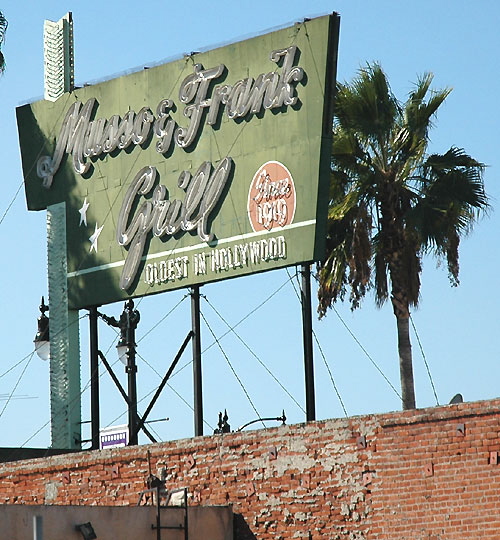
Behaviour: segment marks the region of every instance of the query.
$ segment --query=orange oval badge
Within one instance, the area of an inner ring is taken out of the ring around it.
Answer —
[[[256,232],[266,230],[270,231],[274,227],[283,227],[292,223],[296,206],[296,194],[293,179],[289,171],[282,163],[275,161],[269,161],[262,165],[255,174],[250,187],[248,199],[248,214],[252,229]]]

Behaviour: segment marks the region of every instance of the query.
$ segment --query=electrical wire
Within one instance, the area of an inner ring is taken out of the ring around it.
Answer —
[[[244,385],[230,361],[227,355],[223,349],[220,343],[208,322],[205,317],[201,311],[201,316],[212,335],[218,346],[221,352],[229,366],[234,376],[240,385],[246,397],[254,411],[260,420],[261,416],[258,411],[250,397],[250,396]],[[261,422],[265,428],[266,427],[265,423],[261,419]]]
[[[6,371],[4,373],[0,374],[0,379],[12,371],[18,366],[22,363],[27,359],[31,357],[35,351],[33,350],[15,364],[12,366]]]
[[[49,420],[29,437],[19,448],[24,448],[26,444],[27,444],[44,429],[50,424],[50,420]],[[14,456],[17,454],[14,451],[12,455]]]
[[[142,336],[138,341],[138,343],[139,343],[149,335],[154,330],[168,317],[176,310],[185,299],[189,297],[189,294],[185,294],[172,309],[168,312],[158,321],[153,326],[153,327],[144,334]],[[144,298],[142,296],[141,300]]]
[[[38,396],[22,395],[12,395],[12,396],[8,394],[0,394],[0,401],[5,401],[6,399],[17,400],[37,399]]]
[[[1,417],[6,409],[12,398],[24,375],[26,371],[29,366],[34,354],[34,350],[30,356],[15,385],[4,405],[3,409],[0,413],[0,417]]]
[[[357,344],[361,349],[372,364],[384,379],[401,401],[402,399],[400,394],[388,378],[366,350],[342,318],[335,307],[336,306],[332,306],[332,308],[339,319],[348,332]]]
[[[207,303],[232,332],[235,336],[243,345],[248,351],[259,363],[282,389],[298,407],[305,415],[305,410],[288,390],[271,371],[265,364],[256,354],[250,347],[241,337],[230,325],[208,299],[205,296],[204,298]]]
[[[14,196],[4,212],[4,213],[0,219],[0,226],[1,226],[5,218],[16,200],[19,193],[24,184],[24,181],[22,181],[17,190]]]
[[[437,407],[440,405],[438,397],[434,383],[428,363],[424,352],[423,347],[421,342],[412,317],[410,314],[410,319],[422,356],[427,372],[433,392],[436,402]]]
[[[12,399],[15,399],[14,394],[22,379],[36,351],[32,350],[31,352],[20,361],[18,362],[1,375],[0,374],[0,378],[8,373],[18,366],[28,358],[28,361],[23,369],[21,374],[14,387],[10,393],[9,397],[6,401],[2,410],[0,413],[0,418]],[[64,331],[72,325],[68,325],[66,329],[60,332]],[[79,322],[83,317],[83,316],[78,319]],[[76,324],[75,322],[70,324]],[[60,334],[56,333],[56,336]]]
[[[333,375],[328,363],[327,360],[314,329],[313,328],[312,333],[321,356],[327,370],[333,387],[342,408],[346,417],[348,416],[345,406],[337,386],[333,377]],[[299,293],[298,288],[300,288],[299,283],[295,284],[293,281],[293,276],[290,275],[288,268],[286,270],[292,284],[295,294],[300,304],[301,302],[301,296]],[[298,283],[298,274],[296,270],[295,277]]]
[[[6,217],[17,198],[24,184],[24,180],[25,176],[29,176],[35,167],[39,157],[40,157],[44,147],[43,143],[36,154],[36,157],[28,171],[26,175],[23,175],[23,179],[20,184],[14,196],[4,212],[0,220],[0,226]],[[55,131],[55,127],[56,123],[60,120],[65,110],[63,106],[59,115],[56,119],[53,128],[49,132],[48,136],[49,138],[53,136]],[[69,93],[66,100],[67,102],[69,99]]]
[[[246,315],[219,337],[219,340],[221,340],[229,334],[253,314],[266,304],[272,298],[282,289],[286,286],[289,280],[287,280],[276,290],[260,304],[253,309]],[[172,375],[171,379],[182,371],[192,363],[191,361],[179,367]],[[202,350],[202,355],[204,354],[214,346],[218,343],[214,340],[212,343]],[[200,295],[200,297],[204,298],[204,295]]]
[[[220,336],[219,340],[221,340],[233,331],[252,315],[261,308],[275,296],[288,284],[289,280],[287,280],[273,292],[263,301],[253,309],[246,315],[224,333]],[[213,341],[213,342],[201,352],[205,353],[206,352],[215,345],[218,344],[217,341]]]
[[[335,392],[343,410],[345,417],[349,417],[345,406],[333,377],[332,373],[328,364],[324,353],[319,341],[315,332],[313,330],[313,336],[316,342],[319,351],[324,362],[326,368],[329,374],[330,379]]]
[[[193,413],[194,411],[194,407],[174,388],[171,384],[167,382],[167,386],[175,393],[180,400],[184,402]],[[136,355],[140,357],[145,364],[155,373],[161,379],[163,378],[161,374],[143,357],[136,352]],[[214,429],[212,425],[204,419],[203,422],[212,430]],[[173,378],[174,374],[173,373],[169,379]],[[192,361],[190,361],[188,365],[192,363]],[[156,389],[152,390],[156,392]]]

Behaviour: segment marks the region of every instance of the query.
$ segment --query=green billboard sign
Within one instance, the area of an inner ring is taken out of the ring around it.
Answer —
[[[338,18],[334,15],[310,20],[272,33],[202,53],[194,53],[176,61],[66,93],[55,102],[40,101],[17,108],[17,115],[28,209],[39,210],[64,203],[66,215],[67,282],[70,307],[76,309],[320,259],[324,249],[331,140],[331,105],[337,52]]]

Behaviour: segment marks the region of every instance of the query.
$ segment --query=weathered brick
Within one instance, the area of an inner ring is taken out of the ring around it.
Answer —
[[[500,459],[492,464],[490,452],[500,452],[500,399],[437,408],[310,423],[257,431],[235,433],[136,447],[90,452],[5,464],[0,471],[0,502],[7,504],[76,504],[135,505],[151,469],[157,475],[164,468],[168,487],[187,486],[193,498],[192,504],[232,504],[237,517],[235,528],[237,540],[257,537],[262,540],[298,538],[355,538],[360,540],[433,539],[461,540],[464,536],[489,540],[500,538],[500,519],[496,513],[500,486]],[[457,425],[465,426],[465,434],[457,433]]]

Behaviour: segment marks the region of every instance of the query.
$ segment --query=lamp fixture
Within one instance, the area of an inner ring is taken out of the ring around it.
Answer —
[[[76,525],[76,529],[80,531],[84,540],[93,540],[97,539],[97,536],[90,522],[85,523]]]
[[[135,335],[135,330],[140,319],[140,315],[138,311],[134,309],[134,303],[132,299],[129,299],[125,304],[125,306],[119,320],[99,312],[98,314],[108,325],[119,329],[120,333],[120,337],[116,347],[119,360],[127,367],[129,363],[129,356],[133,358],[133,364],[135,361]]]
[[[129,409],[128,414],[129,418],[128,421],[130,437],[128,445],[138,445],[138,435],[137,394],[136,375],[137,371],[136,360],[136,354],[135,331],[140,319],[140,314],[134,307],[134,303],[132,299],[128,299],[125,303],[124,309],[119,320],[99,312],[97,313],[108,325],[119,329],[120,333],[120,338],[117,345],[117,351],[119,359],[125,366],[125,371],[128,376],[128,393],[127,400]]]
[[[47,361],[50,357],[50,344],[49,323],[49,319],[44,313],[50,309],[44,302],[44,297],[42,296],[40,308],[39,307],[41,314],[37,321],[38,325],[38,329],[34,339],[35,351],[41,360]]]

